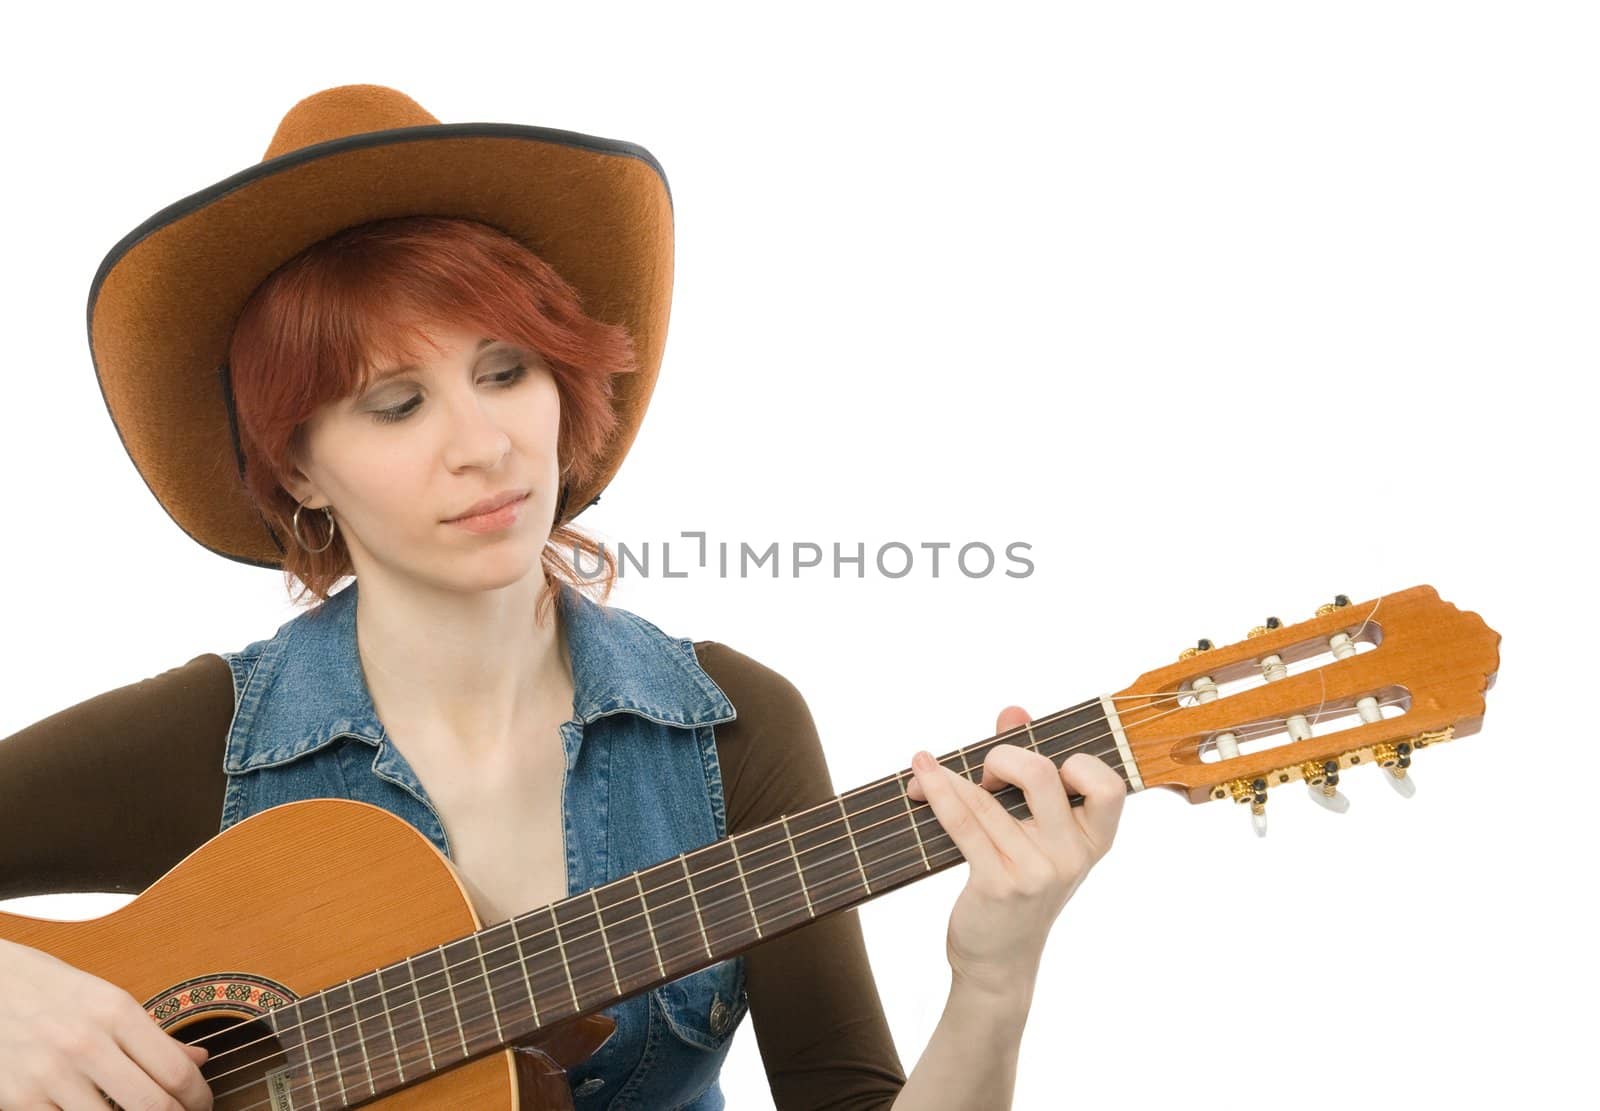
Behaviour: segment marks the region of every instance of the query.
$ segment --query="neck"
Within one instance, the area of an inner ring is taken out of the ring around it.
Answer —
[[[358,578],[356,627],[360,659],[379,720],[407,722],[414,743],[424,737],[443,737],[461,756],[479,755],[514,739],[518,722],[553,713],[570,716],[572,691],[570,662],[557,606],[551,604],[541,616],[537,611],[544,580],[542,573],[500,589],[472,592],[428,590],[369,573]]]
[[[774,822],[721,840],[317,993],[272,1013],[272,1024],[289,1052],[288,1082],[316,1096],[316,1107],[340,1107],[388,1091],[728,957],[822,917],[856,905],[961,862],[962,856],[926,803],[907,797],[909,769]],[[943,765],[979,783],[987,750],[1000,742],[1032,747],[1060,765],[1073,751],[1101,756],[1137,790],[1137,773],[1124,764],[1109,703],[1096,698],[940,757]],[[995,795],[1013,815],[1027,817],[1026,799],[1009,785]]]

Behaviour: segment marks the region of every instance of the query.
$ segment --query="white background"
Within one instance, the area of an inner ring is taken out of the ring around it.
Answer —
[[[988,734],[1008,702],[1041,714],[1128,684],[1201,636],[1231,643],[1270,613],[1298,622],[1340,590],[1358,601],[1426,582],[1505,636],[1483,732],[1417,756],[1417,797],[1402,802],[1370,768],[1345,774],[1350,814],[1325,814],[1295,784],[1273,794],[1264,841],[1233,803],[1194,806],[1162,790],[1129,799],[1118,843],[1056,922],[1022,1049],[1015,1106],[1412,1106],[1569,1105],[1586,1089],[1596,983],[1593,937],[1592,418],[1597,283],[1596,36],[1582,4],[1389,3],[735,7],[498,4],[133,8],[40,15],[8,32],[4,354],[0,422],[6,634],[0,647],[0,736],[102,691],[268,635],[292,615],[280,575],[211,556],[166,518],[123,453],[97,392],[84,333],[84,298],[104,252],[156,209],[258,161],[281,115],[300,97],[330,85],[371,81],[404,89],[444,122],[495,120],[555,126],[644,144],[665,166],[676,202],[676,298],[665,362],[648,418],[620,476],[582,522],[610,541],[656,545],[695,529],[732,544],[1030,543],[1031,576],[970,578],[921,563],[905,578],[798,577],[629,579],[612,599],[677,634],[725,641],[788,675],[810,701],[840,790]],[[877,982],[907,1069],[921,1054],[945,999],[944,927],[964,866],[863,908]],[[731,1107],[772,1106],[748,1023],[723,1074]],[[65,917],[103,913],[122,898],[21,900],[7,908]]]

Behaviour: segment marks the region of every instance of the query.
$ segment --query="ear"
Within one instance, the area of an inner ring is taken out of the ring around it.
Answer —
[[[301,452],[296,444],[291,443],[289,450],[289,468],[287,473],[279,475],[280,484],[295,501],[309,510],[320,509],[330,504],[330,500],[323,495],[315,480],[306,474],[301,462]]]

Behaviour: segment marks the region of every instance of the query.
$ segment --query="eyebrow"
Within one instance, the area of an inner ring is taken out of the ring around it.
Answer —
[[[414,363],[400,366],[394,367],[375,373],[370,380],[370,384],[374,385],[395,376],[405,373],[420,370]],[[495,341],[492,337],[482,337],[478,343],[474,353],[479,352]]]

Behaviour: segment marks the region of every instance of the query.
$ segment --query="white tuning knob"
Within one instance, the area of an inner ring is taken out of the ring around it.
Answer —
[[[1267,830],[1267,819],[1264,811],[1264,807],[1258,808],[1252,807],[1252,822],[1254,830],[1258,837],[1265,837]]]
[[[1384,744],[1374,747],[1374,757],[1387,774],[1386,778],[1397,793],[1406,798],[1414,797],[1416,787],[1408,772],[1412,755],[1412,744],[1406,740],[1393,745]]]
[[[1417,790],[1414,781],[1405,769],[1397,767],[1386,769],[1388,773],[1385,777],[1398,794],[1405,798],[1412,798]]]
[[[1346,813],[1349,808],[1349,799],[1335,788],[1330,796],[1322,786],[1308,784],[1308,792],[1313,801],[1325,808],[1335,813]]]
[[[1300,766],[1302,776],[1306,783],[1311,799],[1333,813],[1346,813],[1349,808],[1349,799],[1338,791],[1339,777],[1339,760],[1329,759],[1319,764],[1315,761],[1308,761]]]

